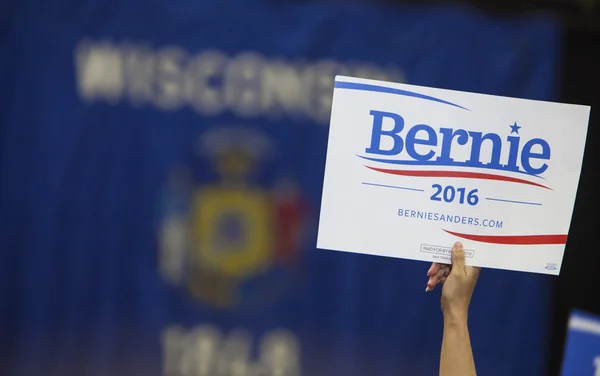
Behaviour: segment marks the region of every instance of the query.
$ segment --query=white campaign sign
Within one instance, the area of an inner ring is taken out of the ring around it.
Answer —
[[[454,241],[462,241],[466,249],[467,265],[558,275],[568,233],[582,164],[590,107],[485,95],[338,76],[335,83],[317,248],[427,261],[450,262],[449,253]]]

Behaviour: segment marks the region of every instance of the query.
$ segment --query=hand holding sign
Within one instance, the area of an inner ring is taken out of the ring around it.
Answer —
[[[430,277],[426,291],[430,291],[439,283],[443,283],[441,306],[444,316],[444,332],[440,362],[440,376],[476,376],[475,365],[471,349],[470,338],[467,324],[468,310],[473,292],[480,272],[480,268],[465,265],[465,252],[463,246],[460,242],[456,242],[451,250],[452,265],[434,263],[427,273]]]
[[[481,268],[469,266],[465,266],[465,252],[463,246],[460,242],[456,242],[452,249],[452,265],[433,263],[428,272],[429,279],[426,290],[427,292],[433,290],[437,284],[443,284],[442,297],[442,309],[444,314],[462,320],[466,320],[469,305]]]

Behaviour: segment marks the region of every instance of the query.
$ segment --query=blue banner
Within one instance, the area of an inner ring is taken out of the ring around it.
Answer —
[[[558,25],[546,18],[498,20],[465,9],[441,7],[346,5],[316,2],[282,3],[262,1],[178,1],[20,0],[3,30],[0,54],[0,182],[0,348],[7,375],[133,375],[204,376],[432,375],[437,371],[442,330],[439,293],[425,294],[426,263],[317,250],[315,246],[334,75],[339,74],[492,94],[544,100],[553,99],[560,38]],[[545,375],[552,277],[484,269],[473,300],[470,321],[475,358],[481,375]]]
[[[567,338],[562,368],[562,376],[595,376],[600,375],[600,317],[578,311],[574,311],[571,315],[569,322]]]

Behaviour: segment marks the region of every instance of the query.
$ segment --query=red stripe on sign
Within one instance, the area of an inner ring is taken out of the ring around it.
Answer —
[[[535,186],[547,189],[552,189],[548,187],[537,183],[522,179],[494,174],[460,171],[441,171],[419,170],[401,170],[387,169],[365,166],[366,167],[372,170],[384,173],[404,176],[427,177],[437,177],[460,178],[482,179],[486,180],[503,181]]]
[[[501,236],[479,235],[459,233],[450,231],[444,229],[444,231],[452,235],[466,239],[481,242],[494,244],[517,245],[539,245],[562,244],[566,244],[567,238],[567,234],[543,235],[527,235],[505,236]]]

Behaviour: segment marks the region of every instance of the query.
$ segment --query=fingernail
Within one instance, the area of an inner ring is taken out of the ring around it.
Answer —
[[[427,286],[425,291],[427,292],[431,291],[429,286]]]

